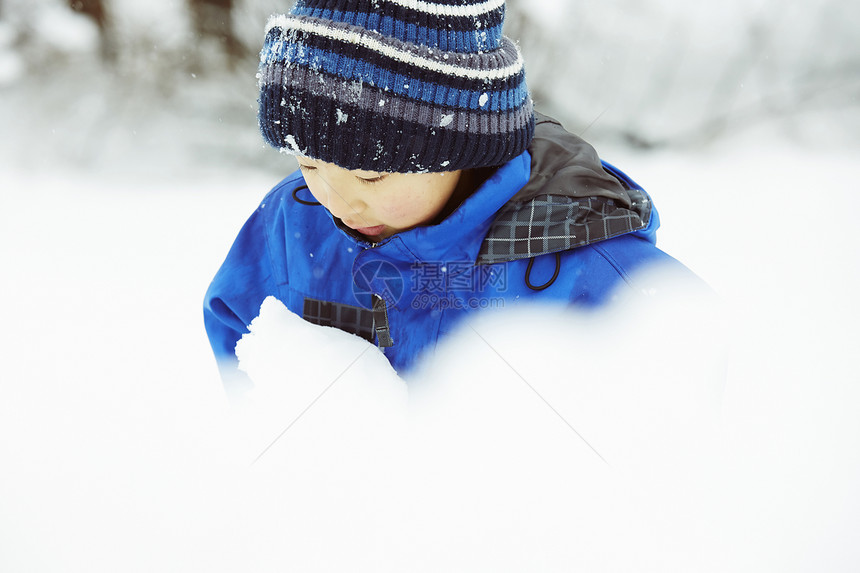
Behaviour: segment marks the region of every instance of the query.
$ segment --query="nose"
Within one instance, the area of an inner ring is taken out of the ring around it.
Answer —
[[[363,217],[362,214],[366,208],[366,204],[361,200],[350,198],[343,194],[338,192],[330,192],[328,201],[326,206],[333,215],[339,219],[346,221],[362,221]]]

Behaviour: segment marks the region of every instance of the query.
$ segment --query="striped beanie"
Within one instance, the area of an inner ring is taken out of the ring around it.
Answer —
[[[505,0],[299,0],[288,14],[273,16],[268,22],[259,71],[259,123],[266,142],[286,153],[313,158],[349,169],[402,173],[451,171],[502,165],[527,149],[534,132],[534,114],[526,83],[522,58],[513,42],[502,34]]]

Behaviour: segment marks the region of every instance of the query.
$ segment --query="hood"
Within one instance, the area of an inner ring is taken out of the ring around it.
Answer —
[[[620,172],[601,161],[593,147],[582,139],[566,131],[557,120],[536,113],[535,136],[528,150],[531,156],[531,169],[529,181],[499,211],[483,241],[477,260],[478,264],[491,264],[565,251],[643,229],[648,226],[652,213],[651,201],[645,192]]]

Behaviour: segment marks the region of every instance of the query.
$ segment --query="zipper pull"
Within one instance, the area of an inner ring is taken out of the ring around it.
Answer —
[[[378,347],[382,348],[391,347],[395,344],[391,337],[386,302],[379,294],[372,294],[373,305],[374,329],[376,333],[378,342]]]

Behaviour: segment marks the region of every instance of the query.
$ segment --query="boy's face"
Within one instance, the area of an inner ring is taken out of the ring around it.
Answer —
[[[378,241],[411,228],[432,222],[440,213],[453,195],[460,179],[461,172],[402,174],[343,169],[335,165],[304,157],[297,157],[299,165],[309,189],[314,198],[345,224],[373,241]]]

